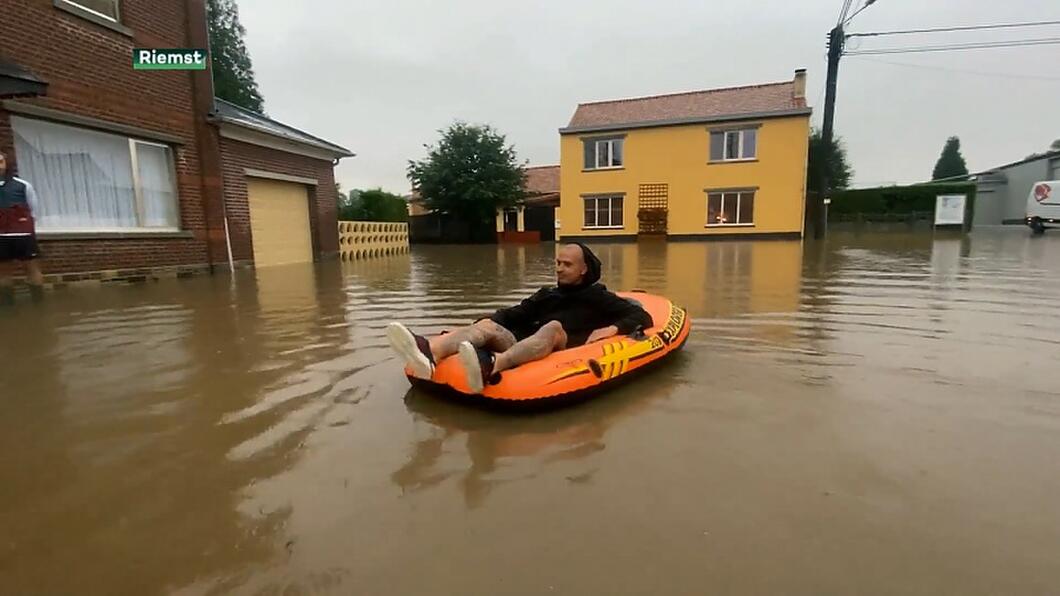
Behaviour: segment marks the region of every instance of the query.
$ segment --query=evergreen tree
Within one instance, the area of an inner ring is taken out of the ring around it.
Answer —
[[[829,190],[839,190],[848,188],[852,175],[852,171],[847,161],[846,150],[840,137],[834,135],[831,147],[826,147],[820,129],[812,129],[809,139],[807,178],[807,190],[814,193],[818,191],[822,169],[827,175]]]
[[[968,175],[968,170],[964,159],[960,152],[960,142],[958,137],[953,136],[948,139],[934,168],[932,176],[932,180],[936,180]]]

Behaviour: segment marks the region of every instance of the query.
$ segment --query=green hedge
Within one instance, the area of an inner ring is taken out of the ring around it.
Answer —
[[[906,186],[895,186],[839,191],[833,192],[828,211],[830,219],[857,214],[895,214],[934,213],[937,196],[943,194],[964,194],[968,196],[969,207],[974,206],[976,187],[974,183],[943,183]]]

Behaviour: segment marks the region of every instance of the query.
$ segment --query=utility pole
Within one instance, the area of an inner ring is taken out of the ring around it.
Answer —
[[[827,163],[832,151],[833,143],[834,116],[838,70],[840,58],[842,54],[845,40],[844,24],[841,20],[830,32],[828,44],[828,59],[826,81],[826,91],[822,132],[822,148],[824,163],[820,164],[820,174],[818,180],[818,190],[812,205],[812,219],[814,238],[819,239],[824,238],[827,225],[827,216],[825,206],[825,200],[828,194],[829,184]]]

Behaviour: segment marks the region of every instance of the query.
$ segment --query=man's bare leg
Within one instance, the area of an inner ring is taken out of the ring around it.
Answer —
[[[385,332],[391,346],[404,361],[415,377],[425,379],[432,378],[436,363],[456,352],[463,341],[472,345],[496,351],[505,351],[515,344],[515,339],[511,332],[489,319],[428,339],[412,333],[402,324],[395,322],[389,323]]]
[[[39,262],[34,259],[25,262],[27,273],[27,280],[29,284],[31,294],[35,300],[39,300],[43,298],[44,277]]]
[[[26,261],[25,264],[27,272],[27,279],[29,284],[40,287],[44,285],[44,279],[40,264],[36,259]]]
[[[517,344],[514,336],[509,330],[489,319],[484,319],[469,326],[463,327],[442,335],[429,338],[429,342],[432,353],[436,362],[456,353],[460,344],[465,341],[470,342],[473,347],[487,349],[493,352],[504,352]]]
[[[13,305],[15,301],[15,297],[13,283],[10,274],[9,265],[6,263],[0,263],[0,305]]]
[[[459,344],[458,351],[460,361],[465,373],[469,389],[474,393],[482,393],[488,378],[492,375],[525,363],[541,359],[558,349],[565,348],[567,336],[560,323],[553,321],[540,328],[534,335],[514,344],[508,349],[492,355],[481,351],[469,341],[464,341]]]
[[[523,364],[544,358],[553,352],[564,349],[567,342],[567,336],[561,324],[556,321],[551,321],[540,329],[533,335],[496,354],[494,364],[493,373],[501,372]]]

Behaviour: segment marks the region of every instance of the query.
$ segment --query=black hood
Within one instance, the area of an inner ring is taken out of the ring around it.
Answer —
[[[583,251],[583,258],[587,266],[587,270],[581,282],[575,286],[571,286],[563,289],[575,290],[589,287],[597,283],[601,277],[601,262],[588,246],[579,242],[573,243]]]

